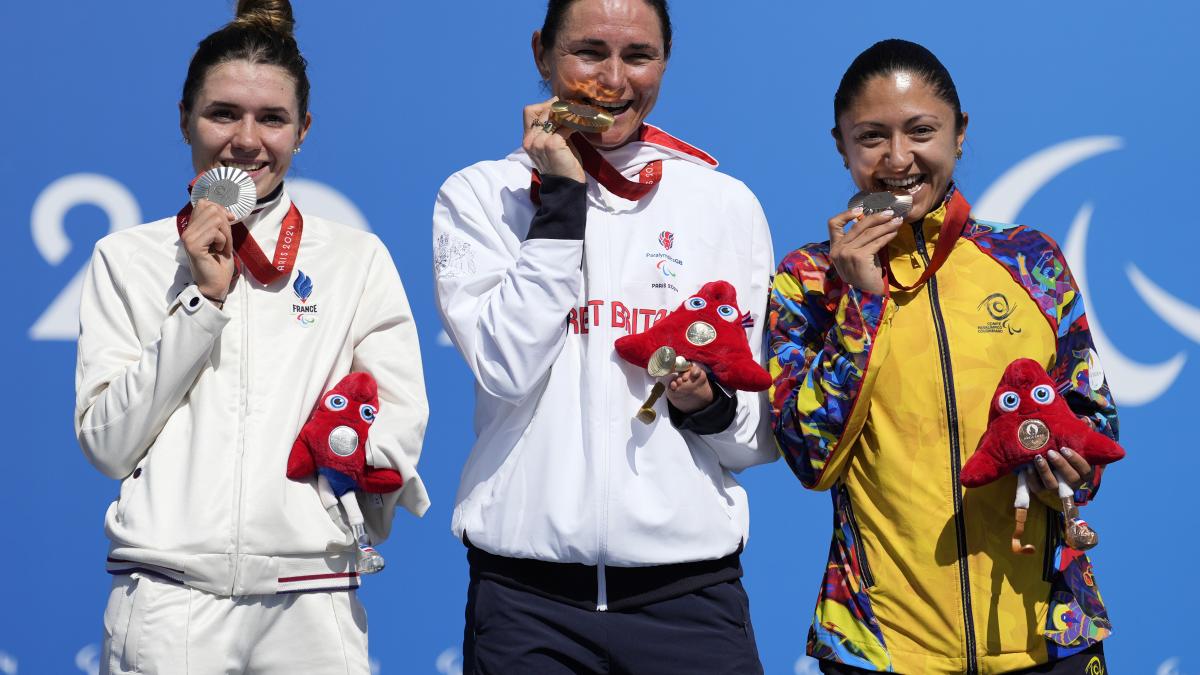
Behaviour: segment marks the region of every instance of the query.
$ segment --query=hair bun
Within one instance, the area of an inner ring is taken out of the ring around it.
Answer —
[[[236,17],[234,23],[255,26],[276,31],[289,36],[293,33],[295,22],[289,0],[237,0]]]

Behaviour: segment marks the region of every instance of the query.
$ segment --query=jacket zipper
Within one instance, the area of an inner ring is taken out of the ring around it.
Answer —
[[[844,512],[850,527],[854,545],[858,553],[857,557],[864,584],[869,588],[875,586],[875,579],[868,563],[864,544],[851,503],[849,491],[845,484],[841,482],[840,489]]]
[[[962,489],[958,473],[961,466],[961,441],[959,437],[958,416],[946,327],[940,305],[936,272],[928,280],[932,316],[935,326],[945,396],[950,450],[951,482],[953,498],[955,530],[958,558],[960,589],[964,618],[964,635],[966,651],[966,672],[971,675],[978,673],[975,635],[967,555],[968,556],[962,500]],[[926,266],[930,264],[921,222],[913,224],[918,253]]]
[[[596,611],[603,612],[608,610],[606,577],[607,537],[608,518],[609,514],[610,460],[609,434],[605,431],[596,435],[603,439],[603,482],[600,490],[602,503],[600,513],[600,520],[598,524],[597,587]],[[610,385],[606,377],[604,383],[604,404],[603,416],[598,419],[608,420],[611,411],[610,396]],[[611,279],[612,268],[609,256],[605,255],[603,259],[605,264],[604,277],[606,281]],[[612,251],[608,227],[602,227],[606,242],[604,250]],[[596,183],[596,188],[602,202],[604,195],[602,188]],[[587,355],[590,359],[590,349]]]
[[[246,280],[239,260],[237,273],[240,277],[237,291],[240,296],[242,326],[240,331],[241,353],[239,357],[239,386],[236,475],[234,485],[234,505],[235,531],[233,577],[231,584],[231,594],[238,595],[241,552],[243,486],[245,439],[247,422],[249,379],[248,351],[249,347],[249,299]]]

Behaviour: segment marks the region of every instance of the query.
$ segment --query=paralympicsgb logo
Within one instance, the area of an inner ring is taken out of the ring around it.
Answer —
[[[674,241],[674,234],[669,231],[661,231],[658,237],[658,240],[665,250],[669,250],[673,247]]]

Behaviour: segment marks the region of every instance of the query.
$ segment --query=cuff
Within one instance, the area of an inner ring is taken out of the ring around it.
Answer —
[[[587,184],[563,176],[543,175],[539,195],[542,202],[532,220],[526,239],[550,239],[583,240],[586,222],[587,196]]]
[[[708,381],[713,394],[713,401],[706,407],[691,413],[684,413],[667,401],[669,417],[672,424],[676,429],[691,431],[699,435],[708,435],[722,432],[732,424],[736,416],[737,406],[736,394],[727,393],[709,373]]]
[[[228,322],[230,317],[217,307],[201,293],[196,285],[192,284],[179,293],[176,299],[176,306],[186,314],[200,321],[201,325],[212,332],[217,333]]]

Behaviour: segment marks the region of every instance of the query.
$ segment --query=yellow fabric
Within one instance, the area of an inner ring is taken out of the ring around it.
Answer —
[[[876,339],[890,349],[874,355],[849,428],[861,431],[842,440],[853,445],[833,461],[847,463],[844,471],[828,472],[846,482],[875,581],[869,595],[897,673],[963,672],[966,655],[953,493],[954,477],[973,452],[985,428],[992,394],[1006,365],[1018,357],[1035,358],[1049,368],[1055,355],[1055,335],[1045,316],[1008,271],[967,241],[960,240],[935,278],[939,305],[946,329],[951,384],[945,377],[931,304],[932,282],[910,292],[892,291],[889,314]],[[1010,551],[1016,479],[1011,476],[984,487],[963,491],[972,615],[980,672],[987,673],[1031,666],[1046,659],[1044,638],[1030,628],[1044,620],[1050,588],[1043,575],[1048,512],[1034,502],[1023,539],[1039,547],[1035,556],[1017,556]],[[926,266],[910,228],[904,227],[892,246],[892,270],[899,282],[913,284]],[[956,406],[960,461],[952,460],[946,392]],[[940,210],[925,219],[926,255],[932,257],[941,220]]]

